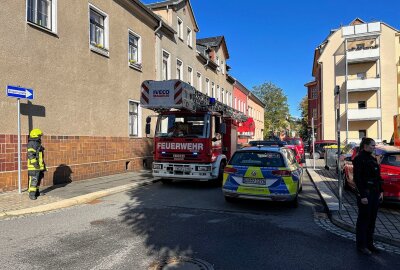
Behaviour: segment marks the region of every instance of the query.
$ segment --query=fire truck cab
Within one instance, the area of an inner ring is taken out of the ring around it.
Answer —
[[[228,160],[236,149],[237,141],[237,131],[238,123],[246,119],[244,115],[230,107],[217,101],[196,90],[191,86],[179,80],[171,80],[167,81],[145,81],[142,86],[141,106],[158,112],[157,120],[154,137],[154,149],[153,176],[162,178],[164,183],[174,180],[195,180],[199,181],[222,180],[223,172]],[[151,118],[147,118],[146,134],[150,133]]]

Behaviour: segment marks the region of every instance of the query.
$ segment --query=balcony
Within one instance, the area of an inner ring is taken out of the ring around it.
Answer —
[[[354,49],[348,50],[346,54],[347,58],[347,62],[350,63],[367,62],[374,61],[378,60],[380,56],[379,48],[378,46],[374,46],[372,47],[366,47],[358,49]]]
[[[365,78],[367,79],[362,79],[348,80],[347,83],[347,91],[349,92],[366,91],[375,90],[379,90],[380,88],[380,78]]]
[[[368,23],[355,25],[347,26],[342,28],[342,37],[345,38],[353,38],[362,36],[366,36],[375,35],[381,32],[381,27],[380,22],[376,22],[372,23]]]
[[[363,109],[348,109],[347,112],[347,118],[349,121],[353,121],[376,120],[380,120],[381,118],[381,109],[379,108],[365,108]]]

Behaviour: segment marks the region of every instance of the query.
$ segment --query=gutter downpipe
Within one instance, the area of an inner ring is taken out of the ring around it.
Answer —
[[[209,62],[209,58],[208,56],[206,64],[202,66],[205,68],[206,70],[207,68],[206,67],[208,66]],[[209,46],[208,47],[207,45],[206,50],[209,50]]]
[[[162,34],[158,35],[158,31],[161,29],[162,25],[162,20],[159,21],[159,25],[154,31],[156,40],[156,44],[155,48],[156,52],[155,53],[156,57],[155,61],[156,69],[156,76],[157,80],[159,80],[161,79],[160,62],[161,44],[161,35]]]

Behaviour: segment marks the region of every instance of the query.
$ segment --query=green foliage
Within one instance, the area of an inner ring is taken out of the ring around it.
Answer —
[[[254,86],[252,92],[265,104],[264,121],[264,133],[267,138],[272,132],[276,132],[285,129],[288,125],[289,109],[287,101],[287,97],[284,93],[283,90],[271,82],[269,82],[258,86]]]
[[[307,141],[309,140],[308,121],[308,95],[304,96],[298,107],[298,108],[301,112],[301,123],[299,133],[300,137],[304,140],[302,141]]]

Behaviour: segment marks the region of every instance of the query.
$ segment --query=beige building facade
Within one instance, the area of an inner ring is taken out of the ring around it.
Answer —
[[[248,108],[248,116],[253,118],[253,119],[255,123],[255,131],[254,135],[252,139],[257,140],[264,140],[264,112],[265,104],[256,96],[252,93],[250,92],[248,96],[248,102],[247,100]]]
[[[48,171],[41,185],[52,185],[150,167],[152,160],[152,139],[145,134],[146,117],[155,113],[140,107],[140,87],[143,80],[181,79],[192,84],[199,90],[232,106],[232,91],[234,79],[228,74],[227,62],[229,55],[224,37],[195,40],[199,29],[189,0],[166,1],[168,8],[156,8],[163,3],[147,6],[138,0],[91,1],[73,0],[27,0],[23,1],[5,1],[0,12],[1,33],[0,54],[0,87],[5,90],[9,85],[25,87],[34,90],[34,100],[21,99],[22,169],[22,186],[27,187],[26,158],[26,145],[29,131],[36,127],[44,131],[43,144],[46,149],[45,158]],[[3,94],[0,99],[0,191],[16,189],[18,183],[17,100]]]
[[[340,88],[340,120],[341,140],[345,142],[359,142],[363,136],[370,137],[379,142],[385,140],[389,142],[393,133],[393,116],[397,114],[399,109],[398,85],[399,81],[398,69],[399,39],[397,30],[382,22],[365,22],[360,19],[355,19],[351,24],[332,31],[328,37],[315,51],[313,72],[318,88],[315,94],[321,104],[318,115],[313,117],[321,120],[321,127],[318,131],[317,137],[323,139],[336,139],[336,126],[335,86]]]

